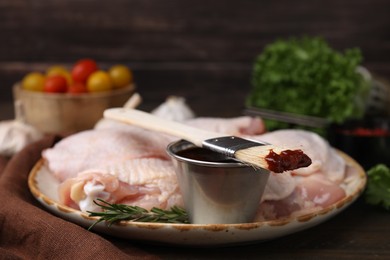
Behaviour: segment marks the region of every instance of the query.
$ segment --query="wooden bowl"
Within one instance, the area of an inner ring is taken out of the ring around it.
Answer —
[[[63,133],[72,133],[93,128],[97,121],[102,118],[104,110],[111,107],[122,107],[134,92],[134,85],[130,85],[126,87],[110,91],[102,92],[79,94],[78,95],[66,93],[62,94],[45,93],[25,90],[20,87],[20,84],[15,84],[13,88],[14,102],[17,109],[16,114],[20,116],[27,123],[46,133],[58,134]]]

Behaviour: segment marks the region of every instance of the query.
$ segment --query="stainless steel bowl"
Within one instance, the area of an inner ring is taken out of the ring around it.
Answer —
[[[170,144],[167,148],[168,153],[172,157],[183,197],[185,206],[192,224],[222,224],[245,223],[252,222],[255,216],[261,200],[269,175],[269,171],[262,169],[257,169],[232,160],[220,154],[201,148],[194,150],[191,155],[185,152],[195,147],[192,143],[182,140]]]

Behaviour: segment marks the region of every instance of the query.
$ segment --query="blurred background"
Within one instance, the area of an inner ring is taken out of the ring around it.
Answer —
[[[216,116],[232,116],[240,114],[251,85],[250,80],[254,60],[266,45],[280,38],[306,35],[323,37],[334,48],[341,51],[347,48],[360,47],[364,58],[363,65],[370,71],[385,78],[390,78],[390,3],[385,0],[349,0],[307,1],[270,0],[212,1],[200,0],[196,1],[120,0],[101,1],[93,0],[1,0],[0,8],[0,120],[14,117],[12,106],[12,85],[29,72],[44,69],[54,64],[73,65],[76,60],[87,57],[95,59],[102,68],[119,63],[125,64],[133,70],[137,89],[143,98],[142,109],[149,110],[154,108],[170,95],[184,96],[197,115]],[[212,110],[203,104],[215,104]]]

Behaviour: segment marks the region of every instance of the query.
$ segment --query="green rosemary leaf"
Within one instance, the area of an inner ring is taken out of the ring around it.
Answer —
[[[150,211],[138,206],[133,206],[121,204],[112,204],[108,202],[101,199],[97,199],[94,203],[99,206],[102,210],[102,212],[96,212],[88,211],[90,217],[98,217],[100,218],[87,229],[90,230],[97,224],[104,221],[108,223],[108,227],[115,223],[123,220],[132,221],[143,222],[166,223],[189,223],[188,216],[186,212],[183,208],[177,206],[173,206],[170,210],[165,210],[153,207]]]

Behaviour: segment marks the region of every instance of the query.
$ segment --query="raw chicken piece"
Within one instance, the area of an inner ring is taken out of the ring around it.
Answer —
[[[256,218],[258,220],[267,220],[309,213],[324,208],[345,197],[347,192],[339,185],[346,176],[346,170],[347,166],[343,158],[321,137],[317,134],[301,130],[280,130],[262,135],[253,137],[253,139],[261,140],[267,142],[280,146],[284,146],[294,149],[302,149],[312,160],[312,165],[306,168],[302,168],[280,174],[271,173],[270,177],[263,195],[263,199]]]
[[[342,199],[346,196],[345,190],[337,184],[328,180],[322,173],[317,173],[309,176],[296,176],[295,181],[296,185],[294,191],[289,196],[279,200],[274,200],[264,201],[260,204],[256,219],[258,221],[276,219],[285,217],[301,215],[313,212],[317,210],[325,208]]]
[[[262,201],[269,200],[279,200],[283,199],[287,197],[294,191],[295,187],[296,186],[294,177],[291,174],[291,172],[284,172],[283,174],[275,173],[271,172],[269,176],[268,181],[266,186],[262,197]]]
[[[182,197],[179,188],[173,164],[171,160],[165,160],[154,158],[143,158],[141,159],[131,160],[115,166],[107,168],[107,173],[114,175],[121,181],[132,185],[141,186],[147,189],[153,189],[157,191],[157,193],[148,193],[140,199],[138,199],[135,204],[133,201],[126,201],[126,204],[134,204],[147,208],[156,207],[165,208],[169,208],[175,205],[182,206]]]
[[[109,165],[104,169],[91,169],[81,173],[76,177],[68,179],[61,184],[59,192],[60,196],[60,202],[71,207],[78,208],[83,211],[99,211],[99,209],[93,202],[96,198],[100,198],[112,203],[120,203],[130,205],[136,205],[148,209],[155,207],[167,209],[175,205],[182,206],[183,203],[176,177],[171,161],[167,160],[152,158],[142,158],[140,159],[128,160],[116,165]]]
[[[135,127],[127,126],[126,130],[122,129],[117,130],[113,128],[97,130],[90,130],[78,133],[68,137],[60,141],[52,148],[44,150],[42,155],[50,171],[61,181],[74,177],[81,172],[92,168],[99,169],[112,165],[116,165],[132,159],[143,158],[162,158],[169,159],[165,151],[165,147],[170,141],[161,135],[154,133]]]
[[[312,163],[309,167],[296,169],[292,171],[292,175],[309,175],[318,172],[325,174],[330,181],[339,182],[344,178],[346,167],[345,161],[343,159],[322,137],[314,133],[302,130],[280,130],[278,131],[270,132],[253,138],[256,139],[280,146],[295,149],[301,149],[312,159]]]
[[[139,188],[119,181],[117,177],[112,175],[99,173],[87,172],[89,173],[81,173],[76,177],[67,179],[59,185],[59,195],[60,203],[84,211],[89,210],[94,211],[99,208],[93,203],[93,199],[100,198],[110,202],[119,202],[123,199],[134,198],[142,194]]]
[[[346,196],[346,192],[337,184],[327,179],[325,175],[320,173],[312,174],[313,175],[297,178],[297,185],[296,190],[300,195],[301,198],[312,202],[317,206],[320,206],[324,208],[329,206],[334,203]]]

